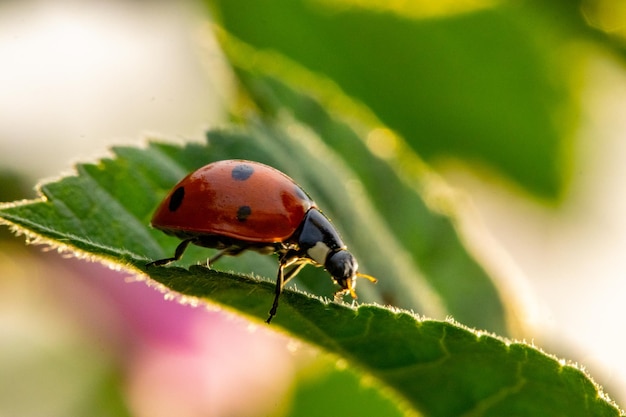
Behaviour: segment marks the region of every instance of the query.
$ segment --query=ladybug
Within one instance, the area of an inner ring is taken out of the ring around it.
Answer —
[[[279,261],[274,300],[266,322],[269,323],[276,314],[280,295],[286,283],[294,277],[307,263],[324,268],[341,288],[334,295],[336,300],[349,293],[353,299],[357,298],[355,290],[357,276],[376,282],[375,278],[358,272],[358,264],[327,217],[318,209],[315,203],[304,190],[285,174],[269,166],[256,162],[244,160],[224,160],[209,164],[191,173],[176,185],[158,207],[151,221],[153,227],[183,240],[176,249],[173,257],[149,262],[146,267],[165,265],[180,259],[189,244],[220,250],[208,260],[209,266],[225,255],[235,256],[250,249],[263,254],[278,254]]]

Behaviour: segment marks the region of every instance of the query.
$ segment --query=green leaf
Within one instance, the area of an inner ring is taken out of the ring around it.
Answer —
[[[405,1],[405,8],[365,7],[376,2],[281,0],[254,2],[238,0],[208,0],[223,27],[236,37],[260,50],[277,51],[310,70],[332,79],[350,96],[366,104],[386,125],[400,133],[417,152],[429,161],[452,156],[471,163],[478,162],[497,169],[529,190],[543,197],[554,198],[560,194],[568,176],[567,152],[571,141],[571,130],[577,116],[577,105],[564,72],[573,66],[559,51],[563,48],[553,30],[554,22],[544,21],[538,13],[504,2],[495,7],[434,18],[418,18],[414,12],[420,8]]]
[[[261,160],[271,158],[282,161],[309,191],[329,206],[332,215],[342,210],[326,189],[329,180],[349,204],[368,204],[367,198],[359,192],[349,191],[350,171],[327,150],[315,160],[329,158],[319,177],[311,178],[312,167],[302,163],[304,155],[291,153],[295,148],[286,148],[286,133],[277,127],[259,122],[247,128],[211,132],[209,146],[191,144],[184,147],[150,142],[145,149],[118,147],[113,149],[114,157],[91,164],[77,166],[77,174],[40,187],[43,199],[7,205],[0,207],[0,218],[34,238],[144,274],[187,301],[221,306],[260,321],[265,319],[274,293],[273,281],[236,273],[227,273],[193,264],[188,270],[179,266],[145,269],[145,261],[171,255],[178,241],[146,226],[152,211],[167,190],[188,171],[209,161],[226,157],[245,157],[252,152]],[[534,347],[474,331],[453,322],[421,319],[408,312],[372,305],[356,307],[334,303],[293,289],[285,291],[271,328],[281,329],[344,360],[355,371],[376,381],[375,385],[390,393],[405,410],[430,416],[478,415],[483,416],[515,415],[520,416],[618,416],[620,412],[582,371],[541,352]],[[437,308],[428,297],[414,292],[415,282],[421,282],[418,274],[399,282],[389,276],[398,273],[395,262],[389,262],[378,286],[393,292],[411,290],[412,294],[406,296],[426,311]],[[383,246],[367,247],[370,241],[360,242],[348,235],[356,250],[370,253],[388,250]],[[188,254],[179,265],[189,265],[207,256],[206,249]],[[358,288],[364,299],[378,297],[375,286],[365,283]],[[349,211],[352,221],[363,227],[373,227],[354,211]],[[252,254],[244,261],[260,265],[270,258]],[[308,268],[312,272],[319,272],[318,281],[331,281],[320,269]],[[316,146],[306,156],[313,158],[321,143],[311,140]],[[303,130],[293,121],[288,126],[304,135]],[[303,153],[307,146],[292,138]],[[369,270],[369,256],[361,262]],[[373,236],[385,239],[391,238],[371,232]],[[270,277],[276,272],[273,264]]]

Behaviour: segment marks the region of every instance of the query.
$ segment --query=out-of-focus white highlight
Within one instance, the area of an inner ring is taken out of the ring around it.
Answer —
[[[193,41],[202,22],[186,2],[123,2],[24,1],[0,4],[0,55],[2,59],[0,71],[0,152],[4,166],[19,169],[28,165],[28,174],[35,176],[48,176],[67,168],[76,158],[93,156],[94,149],[102,149],[111,143],[135,141],[143,133],[149,130],[175,135],[200,137],[204,128],[221,117],[222,101],[231,89],[223,64],[220,70],[221,53],[196,50]],[[217,63],[209,72],[205,69],[206,56]]]

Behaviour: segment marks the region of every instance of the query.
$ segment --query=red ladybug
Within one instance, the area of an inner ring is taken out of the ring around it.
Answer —
[[[375,278],[358,272],[358,264],[327,217],[319,211],[314,201],[289,177],[276,169],[257,162],[242,160],[225,160],[209,164],[190,174],[178,183],[158,207],[151,221],[152,226],[168,234],[183,239],[175,251],[174,256],[149,263],[147,267],[165,265],[180,259],[189,244],[219,249],[215,255],[209,259],[209,265],[225,255],[235,256],[247,250],[253,250],[265,254],[278,253],[279,263],[274,301],[269,313],[267,324],[275,317],[279,298],[285,284],[297,274],[307,263],[324,267],[341,288],[335,294],[336,299],[348,293],[355,299],[356,276],[362,276],[376,283]]]

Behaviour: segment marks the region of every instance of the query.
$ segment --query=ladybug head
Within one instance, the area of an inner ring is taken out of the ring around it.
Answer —
[[[374,282],[378,281],[373,277],[358,272],[358,263],[352,254],[344,248],[329,255],[326,260],[324,267],[332,276],[335,281],[342,287],[335,295],[339,297],[349,292],[353,299],[357,298],[355,290],[357,277],[362,277]]]
[[[353,298],[356,298],[355,290],[358,265],[357,261],[351,253],[346,250],[340,250],[328,256],[325,265],[326,270],[331,274],[333,278],[343,289],[339,291],[344,294],[349,292]]]
[[[355,258],[349,251],[342,249],[328,255],[326,260],[325,267],[330,274],[337,280],[345,280],[354,277],[358,269],[358,264]]]

